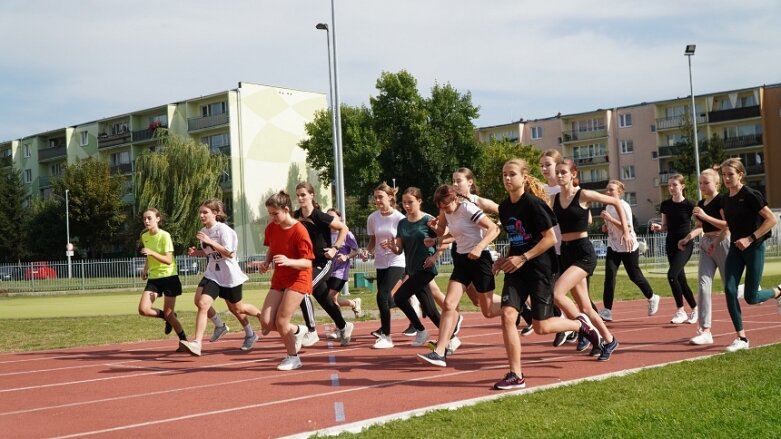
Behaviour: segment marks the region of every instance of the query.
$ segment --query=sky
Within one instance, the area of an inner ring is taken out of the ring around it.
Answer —
[[[649,2],[601,0],[590,1],[466,0],[334,0],[336,16],[332,25],[330,0],[131,0],[0,0],[0,142],[235,88],[242,81],[324,93],[329,89],[326,33],[314,27],[320,21],[336,29],[340,100],[344,105],[368,105],[381,72],[407,70],[417,79],[419,92],[426,98],[434,84],[450,84],[464,94],[469,92],[481,115],[473,122],[479,127],[595,110],[689,96],[688,63],[683,53],[686,44],[697,44],[692,66],[695,95],[781,82],[781,4],[776,0],[657,0]]]

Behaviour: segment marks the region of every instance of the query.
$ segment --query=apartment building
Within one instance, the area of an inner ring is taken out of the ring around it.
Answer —
[[[541,150],[558,149],[564,156],[574,160],[579,169],[581,186],[590,189],[603,190],[610,179],[622,180],[626,188],[625,198],[630,204],[639,224],[643,225],[653,218],[658,217],[657,206],[667,195],[666,187],[669,176],[676,172],[672,163],[672,147],[684,137],[686,124],[691,122],[691,97],[686,97],[608,109],[599,109],[589,112],[556,116],[542,119],[524,120],[503,125],[478,128],[476,134],[481,141],[497,138],[533,145]],[[715,135],[723,140],[725,155],[732,157],[740,157],[747,169],[746,184],[765,193],[771,207],[781,207],[781,180],[781,176],[773,178],[766,170],[781,165],[781,83],[695,96],[699,144]],[[593,214],[602,209],[596,206]]]
[[[192,138],[211,150],[228,155],[232,160],[221,182],[227,211],[239,236],[241,256],[262,253],[262,225],[257,221],[265,215],[264,203],[267,196],[285,187],[287,181],[306,179],[306,153],[296,145],[306,136],[304,125],[313,119],[316,112],[327,108],[325,94],[240,82],[237,88],[62,128],[0,143],[0,166],[12,166],[21,170],[24,182],[28,185],[30,197],[48,197],[51,192],[51,181],[63,172],[66,164],[92,157],[107,161],[113,175],[125,181],[123,201],[130,205],[134,203],[133,178],[135,157],[156,148],[155,129],[166,128],[171,133]],[[301,175],[289,176],[292,169],[298,169]]]

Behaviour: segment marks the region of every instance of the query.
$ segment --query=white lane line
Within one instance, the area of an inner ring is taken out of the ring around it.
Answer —
[[[345,418],[344,410],[344,406],[342,402],[335,402],[334,405],[335,422],[344,422]]]
[[[129,360],[123,362],[109,363],[99,364],[99,363],[87,365],[71,366],[47,369],[42,369],[22,371],[12,372],[0,373],[0,377],[19,375],[38,373],[50,372],[54,372],[78,369],[101,367],[112,367],[126,364],[130,363],[144,361],[142,360]]]

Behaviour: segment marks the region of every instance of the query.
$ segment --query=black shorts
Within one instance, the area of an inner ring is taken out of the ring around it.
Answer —
[[[329,290],[340,291],[341,291],[346,282],[346,280],[337,278],[338,277],[332,277],[328,279],[327,283]]]
[[[493,292],[495,288],[495,280],[492,271],[492,266],[493,262],[490,253],[485,249],[477,260],[468,259],[468,254],[455,253],[453,260],[454,268],[450,278],[451,281],[458,282],[466,286],[473,284],[478,293],[482,293]]]
[[[561,265],[560,269],[562,273],[572,266],[578,267],[585,271],[589,276],[592,275],[597,265],[597,256],[594,250],[593,245],[587,237],[578,239],[571,241],[565,241],[561,243]]]
[[[527,298],[531,297],[532,319],[540,321],[545,320],[554,316],[554,307],[553,293],[554,275],[551,271],[550,267],[553,262],[537,261],[541,258],[551,258],[549,254],[543,254],[525,264],[516,272],[505,274],[501,302],[502,307],[510,306],[520,311]]]
[[[203,278],[197,286],[202,288],[202,293],[206,294],[214,299],[221,298],[232,304],[237,303],[242,300],[242,285],[238,285],[234,287],[222,287],[214,281],[206,278]]]
[[[145,287],[145,291],[149,291],[167,297],[175,297],[182,294],[182,286],[178,275],[168,276],[168,277],[153,279],[148,279]]]

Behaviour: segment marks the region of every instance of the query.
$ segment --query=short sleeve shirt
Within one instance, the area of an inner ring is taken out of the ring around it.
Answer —
[[[265,228],[264,243],[272,256],[277,255],[284,255],[291,259],[315,259],[308,231],[300,222],[296,222],[292,227],[285,229],[279,225],[272,222]],[[303,293],[312,293],[312,267],[302,270],[290,267],[275,266],[271,282],[271,288],[282,291],[288,289]]]
[[[723,208],[726,219],[730,232],[730,240],[733,244],[736,240],[752,235],[764,220],[758,212],[768,205],[761,193],[744,185],[738,193],[734,196],[725,196]],[[758,238],[757,242],[760,242],[770,237],[770,232],[765,235]]]
[[[639,248],[639,244],[637,241],[635,232],[630,222],[629,226],[634,245],[631,249],[627,248],[625,242],[622,242],[623,232],[621,227],[612,223],[613,222],[606,221],[608,236],[607,245],[614,251],[622,253],[626,253],[633,252]],[[625,200],[620,200],[620,203],[624,211],[625,216],[629,221],[632,217],[631,206]],[[620,217],[613,205],[607,205],[605,208],[606,212],[614,218],[619,219]]]
[[[154,235],[146,231],[141,236],[143,246],[152,250],[162,255],[169,253],[173,254],[174,248],[172,240],[169,233],[163,230],[159,230]],[[171,264],[164,264],[151,256],[147,256],[148,279],[158,279],[177,275],[177,268],[175,259],[173,259]]]
[[[507,197],[499,206],[499,215],[503,229],[507,234],[509,242],[509,249],[507,256],[521,255],[530,250],[540,242],[545,231],[554,227],[557,223],[551,209],[544,201],[528,192],[524,192],[520,199],[514,203]]]
[[[397,255],[391,251],[380,246],[380,242],[387,239],[397,237],[397,232],[398,224],[405,216],[395,209],[390,215],[384,216],[378,211],[371,213],[367,219],[367,235],[375,237],[375,247],[369,250],[373,252],[375,259],[374,261],[376,269],[386,269],[390,267],[405,267],[405,261],[404,255]]]
[[[334,217],[315,208],[312,213],[307,217],[304,218],[300,208],[294,212],[294,218],[301,222],[308,232],[312,244],[315,257],[314,262],[315,266],[322,266],[326,264],[327,260],[325,253],[328,248],[332,246],[331,239],[331,232],[330,225]]]
[[[481,209],[472,202],[464,200],[459,202],[457,209],[451,214],[445,213],[449,232],[455,239],[457,246],[457,252],[460,254],[468,254],[483,238],[483,230],[478,224],[485,215]]]
[[[342,262],[339,258],[335,257],[334,258],[332,263],[334,267],[331,276],[343,280],[347,280],[350,267],[350,260]],[[337,255],[347,255],[354,251],[358,251],[358,245],[355,237],[352,232],[348,232],[345,242],[337,251]],[[338,233],[332,231],[331,236],[331,240],[332,244],[336,240]]]
[[[724,202],[724,195],[719,193],[706,204],[705,205],[705,200],[700,200],[697,205],[703,210],[705,214],[714,218],[721,219],[721,212]],[[703,232],[706,233],[712,232],[720,230],[719,228],[707,221],[701,221]]]
[[[406,217],[400,221],[398,227],[398,233],[397,237],[400,238],[403,244],[406,268],[406,273],[410,275],[422,271],[426,271],[437,275],[437,270],[435,265],[426,269],[423,268],[424,261],[435,253],[435,247],[427,247],[424,243],[424,238],[436,237],[436,233],[428,226],[428,222],[434,218],[428,214],[424,214],[420,220],[411,223]]]
[[[686,235],[691,231],[691,219],[693,212],[694,204],[686,198],[681,202],[675,202],[671,199],[667,199],[662,202],[660,208],[660,212],[666,216],[667,231],[668,237],[674,238],[676,241]]]
[[[204,275],[205,278],[213,281],[222,287],[231,288],[243,284],[248,278],[241,270],[235,257],[238,246],[238,240],[236,232],[226,224],[217,221],[210,229],[205,227],[199,230],[234,254],[234,258],[228,258],[208,245],[200,244],[206,255],[207,261],[207,265]]]

